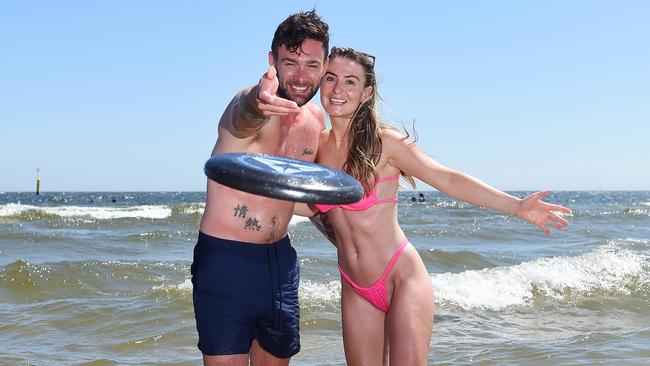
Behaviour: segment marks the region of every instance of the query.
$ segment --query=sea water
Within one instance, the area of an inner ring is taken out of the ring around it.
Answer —
[[[426,264],[435,293],[436,313],[429,355],[429,365],[650,365],[650,192],[555,192],[546,200],[572,208],[571,227],[548,237],[535,227],[508,216],[460,202],[436,192],[424,191],[426,202],[412,202],[419,192],[401,191],[398,209],[401,225]],[[0,193],[0,365],[200,365],[189,269],[205,197],[203,192],[154,192],[14,193]],[[291,360],[293,365],[344,365],[340,315],[340,287],[335,250],[305,218],[294,217],[288,229],[301,264],[301,352]],[[510,192],[521,197],[530,192]]]

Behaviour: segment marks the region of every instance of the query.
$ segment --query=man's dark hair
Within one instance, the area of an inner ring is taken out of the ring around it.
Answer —
[[[326,60],[328,56],[329,46],[329,26],[317,15],[315,9],[307,12],[302,12],[291,15],[280,24],[276,30],[272,43],[271,50],[276,60],[278,56],[278,48],[283,45],[290,51],[295,52],[299,50],[304,40],[311,39],[322,42]]]

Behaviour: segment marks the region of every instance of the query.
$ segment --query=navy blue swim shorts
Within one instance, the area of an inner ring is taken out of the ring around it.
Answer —
[[[218,238],[199,232],[198,240],[193,253],[192,275],[194,310],[199,338],[198,347],[204,355],[216,355],[248,354],[253,340],[257,340],[262,348],[279,358],[289,358],[300,351],[299,330],[299,305],[298,301],[299,269],[296,253],[291,244],[288,236],[272,244],[254,244]]]

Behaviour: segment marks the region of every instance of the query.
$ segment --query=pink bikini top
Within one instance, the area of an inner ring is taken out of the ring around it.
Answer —
[[[322,204],[315,204],[313,205],[321,211],[321,212],[326,213],[330,210],[335,207],[340,207],[346,210],[355,211],[363,211],[368,209],[376,204],[394,202],[398,202],[398,198],[381,199],[381,200],[377,198],[377,184],[388,181],[395,180],[399,179],[400,175],[399,174],[383,178],[379,178],[372,191],[368,196],[366,196],[359,201],[351,204],[334,205]]]

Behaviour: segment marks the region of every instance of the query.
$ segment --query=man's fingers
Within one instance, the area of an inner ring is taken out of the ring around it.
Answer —
[[[258,96],[259,101],[260,101],[266,104],[272,104],[273,98],[274,98],[272,94],[267,91],[261,90],[260,89]]]
[[[277,74],[275,67],[269,66],[267,72],[263,75],[258,84],[257,89],[258,98],[262,99],[263,93],[268,93],[269,95],[273,95],[276,93],[278,86],[278,80],[276,76]]]
[[[292,106],[287,107],[282,105],[267,103],[263,102],[258,104],[258,110],[265,115],[284,115],[292,113],[296,113],[301,110],[295,104]],[[280,97],[276,99],[281,99]]]
[[[270,79],[270,80],[275,78],[277,74],[277,71],[274,66],[269,66],[269,67],[265,75],[264,76],[265,78]]]
[[[297,112],[293,109],[289,109],[282,107],[272,106],[268,106],[260,111],[263,115],[268,116],[279,116],[291,114]]]
[[[287,116],[291,114],[291,112],[268,112],[266,111],[262,113],[266,118],[276,116],[280,117]]]
[[[267,91],[262,91],[259,96],[259,99],[265,103],[274,106],[283,107],[285,108],[297,110],[298,108],[297,104],[293,101],[278,97],[272,95]]]

